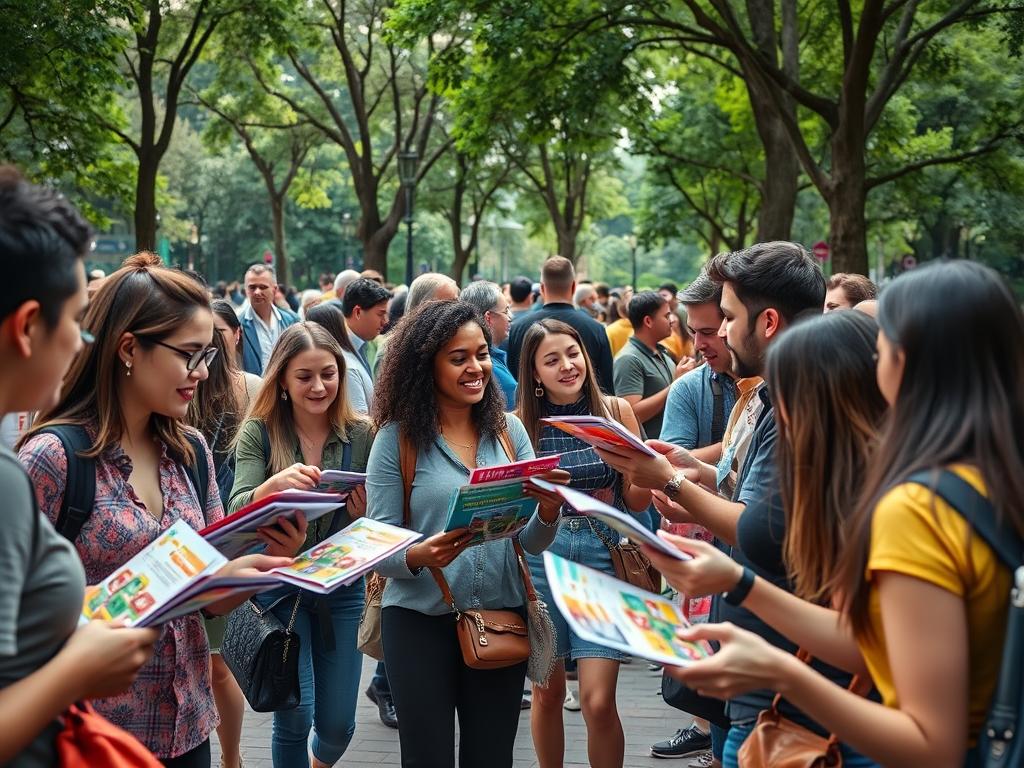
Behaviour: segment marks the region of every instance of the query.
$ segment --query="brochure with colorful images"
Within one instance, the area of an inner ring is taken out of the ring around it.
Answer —
[[[366,479],[366,474],[362,473],[336,470],[323,470],[321,474],[321,479],[315,490],[322,493],[334,493],[346,496],[358,486],[365,485]]]
[[[471,482],[452,492],[448,515],[444,530],[449,531],[467,527],[473,534],[468,546],[513,536],[525,526],[537,508],[537,501],[525,494],[525,486],[532,476],[557,468],[561,455],[555,455],[537,459],[477,469],[471,475]],[[497,478],[481,482],[474,482],[474,477]]]
[[[345,496],[340,494],[290,489],[274,493],[258,501],[248,504],[233,514],[201,530],[199,534],[227,558],[232,559],[242,555],[264,552],[266,545],[257,534],[259,528],[276,524],[279,517],[294,518],[297,512],[302,511],[308,524],[344,506]]]
[[[407,548],[421,538],[422,534],[415,531],[366,518],[360,518],[345,528],[297,557],[292,566],[274,569],[270,573],[280,580],[317,593],[326,594],[341,586],[350,584],[369,571],[382,560]]]
[[[587,416],[565,416],[544,418],[540,420],[570,434],[589,445],[599,448],[627,448],[652,456],[658,455],[653,450],[619,423],[606,418],[586,415]]]
[[[666,598],[640,589],[609,575],[545,552],[543,556],[548,583],[556,605],[574,632],[585,640],[660,663],[675,666],[686,666],[710,656],[713,652],[706,643],[685,641],[677,637],[677,630],[690,626],[679,608]]]
[[[153,626],[192,612],[240,592],[252,592],[270,588],[280,582],[270,575],[249,578],[233,577],[220,578],[215,575],[228,561],[184,521],[179,520],[101,583],[86,588],[81,621],[121,619],[128,626]]]
[[[557,493],[577,512],[600,520],[623,536],[638,544],[648,544],[662,553],[677,560],[689,560],[691,557],[663,540],[641,524],[631,515],[621,511],[591,496],[566,486],[557,485],[538,479],[530,481],[542,489]]]

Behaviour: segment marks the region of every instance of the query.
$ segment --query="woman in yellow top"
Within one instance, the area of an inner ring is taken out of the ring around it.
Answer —
[[[995,689],[1002,651],[1012,574],[960,516],[927,487],[904,482],[915,471],[949,468],[986,495],[1004,521],[1024,533],[1024,320],[1010,291],[993,270],[969,261],[929,265],[902,276],[886,289],[879,302],[877,381],[891,409],[850,523],[831,581],[836,610],[799,600],[710,555],[706,560],[718,574],[716,589],[726,591],[816,657],[852,672],[869,673],[884,700],[881,705],[837,687],[797,659],[730,625],[708,625],[688,631],[686,637],[721,640],[722,648],[713,658],[672,674],[702,692],[726,698],[751,689],[772,688],[839,737],[842,742],[884,765],[958,768],[982,764],[975,746]],[[704,554],[678,567],[663,557],[652,557],[673,583],[676,571],[701,568]],[[970,350],[970,364],[949,365],[949,348]]]
[[[612,357],[615,357],[625,345],[634,332],[627,313],[629,302],[633,295],[632,289],[627,288],[620,299],[613,301],[610,306],[609,317],[611,321],[605,328],[610,344]]]

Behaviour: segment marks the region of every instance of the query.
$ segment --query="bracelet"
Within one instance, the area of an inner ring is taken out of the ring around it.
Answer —
[[[547,528],[552,528],[557,527],[561,519],[561,509],[560,507],[553,522],[547,522],[540,513],[539,505],[536,514],[537,519],[541,525]]]
[[[685,474],[681,471],[677,471],[669,481],[665,485],[663,488],[663,493],[667,496],[670,501],[675,501],[677,495],[681,487],[686,480]]]
[[[755,582],[755,574],[750,568],[744,567],[740,579],[732,589],[721,594],[725,602],[733,606],[739,607],[748,596]]]

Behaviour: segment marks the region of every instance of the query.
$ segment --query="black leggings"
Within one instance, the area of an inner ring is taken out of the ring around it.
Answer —
[[[527,662],[496,670],[477,670],[467,667],[463,661],[452,615],[432,616],[390,605],[382,610],[382,637],[386,668],[398,717],[402,767],[407,768],[454,768],[454,725],[457,711],[460,731],[459,766],[463,768],[511,768]]]
[[[210,768],[211,764],[211,748],[209,739],[197,747],[175,758],[162,759],[161,762],[165,768]]]

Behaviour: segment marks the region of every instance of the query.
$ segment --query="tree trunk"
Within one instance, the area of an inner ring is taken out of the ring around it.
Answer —
[[[833,273],[844,272],[868,275],[866,204],[866,177],[863,142],[850,142],[843,131],[837,131],[834,135],[832,145],[832,170],[831,181],[826,199],[830,214],[829,242],[831,253]]]
[[[473,253],[473,249],[464,249],[460,247],[455,247],[453,253],[453,262],[449,274],[461,288],[463,284],[463,277],[465,269]]]
[[[156,204],[155,193],[158,163],[156,159],[152,157],[147,153],[143,153],[138,158],[138,162],[134,219],[136,246],[136,251],[149,250],[153,252],[156,248]]]
[[[570,260],[575,267],[579,255],[577,252],[577,238],[578,232],[571,227],[567,226],[560,226],[556,224],[556,231],[558,254]]]
[[[362,240],[364,251],[364,269],[374,269],[381,273],[387,282],[388,278],[388,268],[387,259],[389,246],[397,231],[397,226],[387,226],[387,222],[377,227],[368,238]],[[404,280],[404,268],[400,279]],[[414,263],[413,273],[416,274],[416,267]],[[414,251],[414,261],[415,263],[415,249]]]
[[[275,254],[275,266],[277,283],[287,286],[289,279],[289,264],[286,249],[285,226],[285,200],[284,196],[271,195],[272,225]]]

